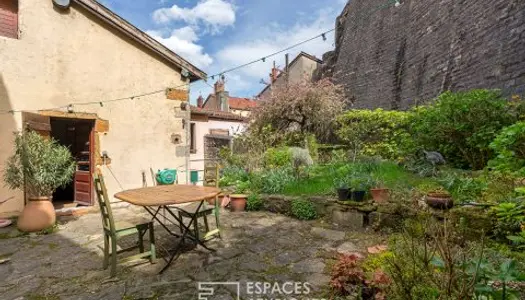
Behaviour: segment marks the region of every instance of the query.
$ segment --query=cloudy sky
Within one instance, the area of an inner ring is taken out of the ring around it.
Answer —
[[[155,38],[196,66],[211,75],[262,57],[319,34],[334,27],[336,17],[344,7],[346,0],[190,0],[98,0],[130,22]],[[260,83],[261,78],[267,80],[273,59],[281,68],[284,64],[284,54],[230,73],[226,73],[226,88],[230,91],[230,95],[242,97],[253,97],[265,86]],[[327,36],[327,42],[320,38],[289,51],[291,60],[300,50],[321,57],[324,52],[333,49],[333,33]],[[213,83],[210,78],[208,85],[203,82],[196,83],[191,86],[192,103],[200,93],[205,97],[211,92]]]

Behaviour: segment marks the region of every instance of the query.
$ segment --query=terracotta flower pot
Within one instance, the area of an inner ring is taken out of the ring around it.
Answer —
[[[370,192],[374,201],[377,203],[384,203],[388,202],[390,194],[390,190],[386,188],[373,188],[375,189],[370,189]]]
[[[241,194],[232,194],[234,195],[230,195],[230,205],[231,211],[236,212],[244,211],[246,207],[247,199],[247,195]]]
[[[17,221],[17,226],[20,231],[27,232],[36,232],[47,228],[53,225],[56,220],[56,216],[54,207],[51,201],[51,197],[30,197],[28,203],[27,203]]]
[[[454,203],[452,198],[450,194],[446,193],[438,192],[431,192],[426,195],[425,200],[428,206],[429,206],[436,209],[449,209],[453,207]]]

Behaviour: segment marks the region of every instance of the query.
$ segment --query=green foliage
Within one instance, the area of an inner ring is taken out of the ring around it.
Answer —
[[[506,237],[514,244],[514,246],[519,250],[524,250],[525,248],[525,230],[523,230],[517,235],[510,235]]]
[[[472,262],[476,263],[482,259],[484,244],[469,244],[459,245],[463,238],[457,232],[453,231],[450,223],[447,219],[442,223],[434,219],[429,215],[421,215],[417,218],[407,221],[401,235],[395,235],[389,248],[393,255],[385,258],[384,270],[393,281],[388,292],[388,299],[472,299],[475,293],[475,275],[471,271]]]
[[[490,167],[498,171],[509,172],[516,172],[523,176],[525,173],[525,122],[518,122],[505,128],[501,131],[490,145],[490,148],[496,153],[496,157],[488,163]]]
[[[219,186],[222,187],[226,187],[235,185],[240,183],[241,182],[245,182],[249,181],[249,176],[248,172],[244,169],[240,167],[232,165],[222,168],[222,172],[221,177],[219,181]]]
[[[247,199],[247,204],[246,209],[249,211],[257,211],[262,209],[263,207],[263,203],[261,198],[256,194],[250,194]]]
[[[316,219],[318,216],[315,206],[311,201],[303,199],[294,199],[291,203],[291,212],[294,217],[301,220],[309,220]]]
[[[481,198],[483,193],[487,188],[487,184],[485,180],[481,177],[477,177],[475,178],[466,174],[462,174],[457,172],[446,172],[445,174],[440,176],[438,180],[442,185],[451,195],[456,203],[474,202],[478,202]]]
[[[469,167],[476,170],[484,168],[489,160],[493,157],[493,151],[489,146],[501,129],[506,126],[510,125],[516,121],[516,117],[512,110],[508,109],[507,100],[503,98],[499,91],[483,90],[470,90],[472,91],[454,93],[446,92],[439,96],[435,103],[414,109],[411,131],[417,145],[427,150],[435,150],[441,152],[447,161],[456,167],[465,168]]]
[[[264,157],[264,163],[266,168],[274,168],[283,167],[291,165],[292,157],[289,148],[285,147],[278,148],[270,148],[265,152]]]
[[[261,193],[272,194],[278,194],[282,192],[288,183],[294,182],[295,178],[293,175],[293,170],[289,167],[285,167],[281,168],[265,169],[258,172],[254,172],[251,177],[252,187],[252,191],[260,191]]]
[[[380,108],[375,110],[351,110],[346,112],[338,117],[338,121],[340,128],[337,133],[340,140],[351,146],[352,150],[355,155],[359,155],[380,156],[387,159],[397,160],[402,158],[405,150],[412,147],[412,139],[408,131],[410,117],[410,113],[397,111],[385,111]]]
[[[60,145],[54,139],[45,139],[36,132],[30,131],[23,134],[15,134],[15,154],[8,159],[4,174],[4,180],[10,189],[26,189],[29,195],[34,196],[51,196],[54,190],[59,187],[64,186],[72,180],[76,165],[68,148]]]
[[[496,219],[496,224],[494,229],[494,233],[495,237],[505,241],[507,236],[513,236],[521,231],[521,227],[525,220],[525,207],[521,204],[507,202],[505,203],[501,203],[496,206],[492,208],[493,213]]]
[[[525,281],[525,274],[521,273],[518,269],[515,261],[511,259],[507,259],[496,268],[494,265],[484,260],[479,261],[476,265],[471,265],[469,272],[476,280],[475,291],[476,299],[480,299],[482,296],[485,299],[503,300],[520,299],[520,293],[508,284],[512,282],[521,282]],[[494,285],[494,282],[498,282],[498,285]]]

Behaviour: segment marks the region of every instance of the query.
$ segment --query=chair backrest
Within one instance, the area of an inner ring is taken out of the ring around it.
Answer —
[[[216,162],[206,162],[204,167],[203,186],[208,186],[219,187],[219,164]]]
[[[103,176],[100,174],[93,174],[94,184],[98,202],[100,209],[102,220],[104,230],[112,233],[116,233],[115,225],[112,213],[110,202],[107,194],[107,190],[105,184]]]

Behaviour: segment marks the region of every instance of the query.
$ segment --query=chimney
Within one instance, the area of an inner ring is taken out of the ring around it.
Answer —
[[[279,71],[276,67],[275,61],[274,60],[273,65],[270,76],[270,82],[273,83],[276,81],[278,74],[279,76]]]
[[[229,105],[228,101],[229,93],[225,91],[225,87],[224,78],[220,78],[215,84],[214,87],[215,91],[216,103],[216,109],[219,111],[229,111]]]
[[[220,79],[214,84],[214,88],[215,94],[217,94],[224,91],[225,87],[224,89],[224,82]]]
[[[199,95],[199,97],[197,99],[197,106],[198,108],[202,108],[203,106],[204,100],[202,96],[203,95]]]

